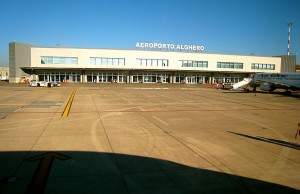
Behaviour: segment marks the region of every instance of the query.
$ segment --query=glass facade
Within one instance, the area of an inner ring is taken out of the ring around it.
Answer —
[[[90,65],[100,65],[104,66],[108,65],[119,66],[125,66],[125,59],[123,58],[111,58],[95,57],[90,57]]]
[[[179,83],[194,84],[204,84],[209,82],[209,74],[203,74],[191,73],[187,73],[185,74],[176,74],[175,77],[175,83]]]
[[[79,72],[39,72],[38,75],[39,81],[62,82],[81,82],[81,73]]]
[[[223,68],[238,69],[243,69],[243,63],[231,62],[217,62],[217,68]]]
[[[213,76],[212,83],[237,83],[241,81],[246,77],[248,76],[245,74],[226,74],[218,73]]]
[[[184,60],[180,61],[181,65],[180,63],[181,67],[197,67],[204,68],[208,68],[208,61],[193,61],[187,60]]]
[[[136,61],[136,65],[138,66],[142,66],[147,67],[145,66],[161,67],[167,67],[169,66],[168,62],[169,63],[167,59],[141,59],[137,58]]]
[[[105,72],[91,72],[87,73],[87,82],[100,83],[127,83],[127,74],[123,73]]]
[[[169,83],[170,81],[170,75],[165,73],[134,73],[132,76],[132,82],[135,83]]]
[[[275,64],[266,64],[256,63],[252,63],[251,65],[251,69],[266,70],[275,70]]]
[[[71,82],[77,82],[100,83],[174,83],[197,84],[222,83],[236,83],[242,80],[249,75],[241,73],[236,74],[232,73],[213,73],[215,74],[207,73],[193,73],[189,72],[183,73],[159,72],[144,72],[130,73],[129,71],[119,72],[110,71],[102,72],[97,72],[89,71],[85,73],[82,71],[75,72],[63,71],[57,71],[57,72],[49,70],[49,71],[37,71],[38,80],[43,81]]]
[[[78,58],[76,57],[63,57],[47,56],[42,56],[41,59],[41,64],[78,64]]]

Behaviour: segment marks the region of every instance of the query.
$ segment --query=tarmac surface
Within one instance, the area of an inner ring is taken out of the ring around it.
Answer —
[[[295,135],[300,116],[300,93],[293,93],[290,97],[279,93],[247,93],[236,91],[211,89],[208,85],[162,84],[64,84],[60,87],[45,88],[39,87],[30,87],[23,84],[6,84],[0,83],[0,193],[8,194],[25,193],[177,193],[300,193],[300,137],[296,140]],[[73,92],[75,92],[68,116],[62,116]]]

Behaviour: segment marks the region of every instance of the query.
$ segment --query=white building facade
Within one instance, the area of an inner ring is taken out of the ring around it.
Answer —
[[[22,43],[10,43],[10,82],[15,83],[21,82],[25,79],[36,79],[42,81],[80,82],[101,83],[108,83],[112,82],[121,83],[171,83],[204,84],[222,82],[235,83],[252,74],[258,72],[271,72],[278,73],[281,69],[281,57],[276,57],[218,54],[211,54],[200,52],[185,52],[165,50],[142,50],[134,49],[130,50],[122,49],[101,49],[79,48],[45,47],[38,47]]]

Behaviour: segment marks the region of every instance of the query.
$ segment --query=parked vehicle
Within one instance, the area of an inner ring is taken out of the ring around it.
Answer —
[[[48,82],[44,81],[31,80],[29,83],[29,86],[36,87],[47,87],[48,86]]]
[[[60,87],[61,85],[61,83],[59,82],[50,82],[52,87]]]
[[[29,82],[29,86],[36,87],[60,87],[61,85],[61,83],[59,82],[53,82],[41,81],[33,80]]]
[[[29,82],[29,86],[36,87],[59,87],[61,86],[60,82],[52,82],[42,81],[32,80]]]
[[[8,81],[8,76],[1,76],[0,79],[2,81]]]

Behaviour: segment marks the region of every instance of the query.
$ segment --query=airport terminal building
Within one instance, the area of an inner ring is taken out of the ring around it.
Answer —
[[[238,82],[256,72],[267,72],[271,73],[286,72],[295,72],[296,56],[264,56],[242,55],[216,54],[211,54],[202,52],[202,47],[190,45],[182,45],[172,48],[172,44],[161,44],[161,48],[153,48],[156,43],[137,43],[135,49],[115,49],[81,48],[47,47],[33,46],[30,44],[13,42],[9,44],[9,79],[10,83],[17,83],[22,82],[26,79],[32,80],[70,82],[99,83],[175,83],[198,84],[207,84],[219,82],[234,83]]]

